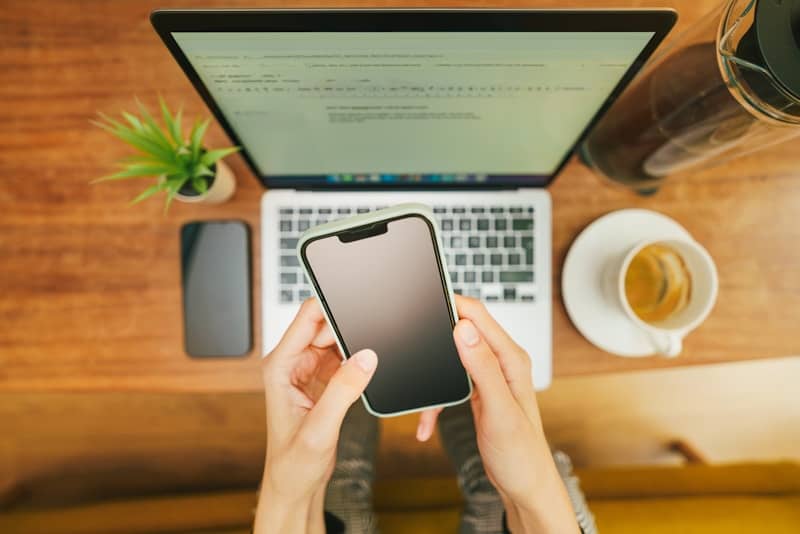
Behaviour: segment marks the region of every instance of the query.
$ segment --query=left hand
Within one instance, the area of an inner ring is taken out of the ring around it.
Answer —
[[[360,396],[374,373],[378,362],[374,352],[367,349],[360,351],[343,363],[332,334],[325,322],[320,306],[314,298],[304,302],[296,317],[274,350],[264,359],[263,368],[266,401],[267,447],[264,477],[254,532],[324,531],[322,510],[325,487],[334,467],[339,431],[347,410]]]

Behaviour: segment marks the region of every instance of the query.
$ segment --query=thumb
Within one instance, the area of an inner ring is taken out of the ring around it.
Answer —
[[[336,441],[342,423],[348,409],[360,396],[368,384],[377,366],[377,356],[373,350],[364,349],[351,356],[337,371],[330,380],[318,401],[306,416],[301,432],[306,443],[318,443],[326,446]]]

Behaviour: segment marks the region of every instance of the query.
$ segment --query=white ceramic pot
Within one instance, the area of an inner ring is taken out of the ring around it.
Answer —
[[[189,203],[198,203],[215,204],[225,202],[234,194],[236,187],[236,183],[234,175],[231,169],[221,159],[215,163],[215,174],[214,179],[205,194],[189,195],[178,193],[174,196],[177,200]]]

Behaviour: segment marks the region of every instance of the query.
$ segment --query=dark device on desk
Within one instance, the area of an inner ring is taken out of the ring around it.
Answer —
[[[344,355],[348,357],[363,349],[373,349],[378,355],[378,367],[364,394],[365,406],[376,416],[390,416],[463,402],[471,396],[471,383],[460,361],[453,337],[453,329],[457,316],[432,212],[420,204],[406,204],[318,226],[304,235],[298,245],[299,255]]]
[[[194,357],[222,357],[241,356],[249,353],[252,347],[251,312],[250,235],[247,224],[240,221],[201,221],[186,223],[181,229],[181,265],[183,296],[183,310],[186,353]]]

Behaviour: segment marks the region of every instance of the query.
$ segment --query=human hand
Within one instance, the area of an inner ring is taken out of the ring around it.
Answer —
[[[366,349],[354,354],[344,364],[316,299],[309,299],[304,302],[295,318],[276,347],[264,360],[262,364],[266,401],[267,441],[265,470],[254,529],[255,533],[324,531],[323,510],[325,488],[334,467],[339,430],[348,408],[359,398],[375,371],[377,358],[374,352]]]
[[[545,438],[531,377],[531,363],[528,355],[491,316],[481,302],[475,299],[456,296],[456,305],[460,319],[454,328],[454,338],[462,363],[473,380],[474,392],[471,400],[475,423],[478,447],[488,476],[500,493],[506,508],[508,524],[513,532],[579,532],[573,509],[557,470]]]

